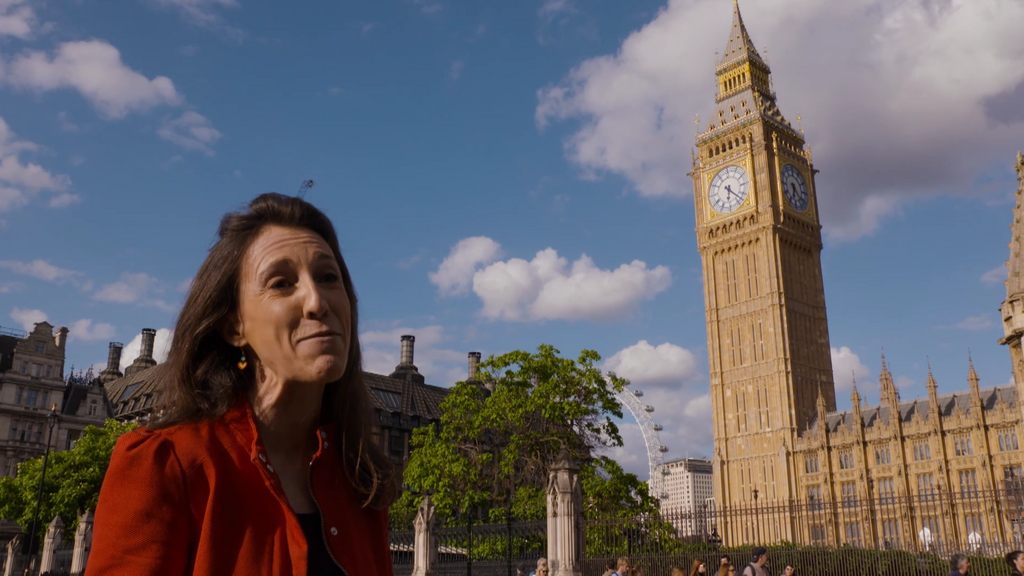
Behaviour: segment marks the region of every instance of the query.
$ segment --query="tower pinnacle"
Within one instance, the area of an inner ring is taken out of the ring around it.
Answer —
[[[756,61],[767,68],[767,65],[756,50],[755,46],[748,33],[744,24],[738,3],[738,0],[734,0],[734,6],[733,19],[728,42],[719,64],[722,65],[745,58]]]

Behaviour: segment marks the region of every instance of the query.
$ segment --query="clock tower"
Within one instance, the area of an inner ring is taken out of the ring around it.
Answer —
[[[814,425],[819,398],[827,412],[836,410],[829,340],[820,260],[821,230],[810,149],[805,147],[802,131],[795,130],[778,109],[767,62],[757,52],[744,25],[738,5],[734,4],[732,27],[724,54],[717,66],[716,110],[706,130],[698,133],[692,171],[698,244],[703,267],[714,439],[715,499],[718,506],[762,505],[797,498],[796,469],[792,455],[795,438]]]

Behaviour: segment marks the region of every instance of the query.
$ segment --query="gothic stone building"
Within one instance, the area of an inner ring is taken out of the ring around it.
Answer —
[[[404,462],[409,456],[409,443],[413,429],[423,425],[439,423],[441,414],[439,406],[448,393],[448,389],[427,384],[414,363],[414,335],[401,336],[401,351],[400,362],[389,376],[365,372],[364,379],[371,393],[375,415],[374,441],[392,458]],[[166,365],[156,363],[152,356],[155,331],[145,328],[140,356],[121,374],[117,369],[120,362],[121,343],[110,343],[107,369],[102,372],[100,378],[108,391],[114,417],[120,420],[146,423],[160,404]],[[480,355],[472,351],[470,355],[470,370],[474,369]]]
[[[822,244],[813,161],[802,131],[794,129],[778,107],[767,62],[756,52],[736,4],[725,53],[717,66],[717,110],[706,130],[698,134],[692,170],[698,244],[703,266],[715,451],[713,459],[715,503],[720,510],[810,501],[814,510],[823,503],[841,502],[839,514],[806,519],[787,514],[772,522],[737,522],[719,527],[726,542],[786,540],[808,543],[881,545],[885,542],[912,542],[925,528],[934,538],[953,537],[964,543],[966,533],[1007,542],[1020,527],[1017,517],[998,506],[976,506],[948,497],[1004,488],[1021,474],[1024,457],[1020,451],[1024,365],[1021,343],[1024,327],[1024,255],[1020,243],[1024,227],[1024,162],[1018,154],[1017,170],[1022,182],[1015,209],[1006,301],[1002,308],[1017,385],[983,390],[973,366],[969,362],[967,391],[939,396],[929,370],[928,399],[901,401],[887,366],[881,371],[881,406],[864,407],[855,388],[850,411],[837,413],[820,258]],[[926,497],[946,493],[949,507],[916,506],[913,513],[881,513],[869,507],[854,507],[865,498]]]
[[[15,478],[18,464],[44,453],[49,434],[48,416],[53,409],[59,417],[54,427],[50,448],[59,451],[71,448],[88,425],[102,426],[108,414],[108,406],[104,389],[75,378],[64,379],[65,348],[69,329],[62,327],[56,330],[47,322],[36,323],[31,333],[8,329],[0,329],[0,473]]]

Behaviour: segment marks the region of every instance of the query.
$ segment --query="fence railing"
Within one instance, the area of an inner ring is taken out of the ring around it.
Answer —
[[[909,495],[886,494],[873,498],[849,496],[833,501],[816,499],[788,502],[755,502],[741,506],[724,506],[704,505],[692,510],[663,510],[658,517],[671,525],[680,539],[696,542],[714,540],[729,545],[791,543],[809,546],[907,550],[912,552],[1002,554],[1024,545],[1024,489],[1015,486],[996,490],[931,491]]]

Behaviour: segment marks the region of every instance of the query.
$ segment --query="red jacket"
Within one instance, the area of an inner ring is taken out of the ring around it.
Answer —
[[[183,424],[160,430],[137,429],[119,438],[101,489],[95,516],[92,550],[87,562],[86,576],[227,576],[231,575],[306,576],[307,546],[303,531],[267,458],[247,401],[241,399],[225,416],[213,421]],[[310,487],[322,513],[324,538],[329,551],[349,576],[391,576],[393,572],[388,537],[387,512],[362,507],[344,472],[333,444],[333,425],[318,429],[319,446],[310,466]]]

